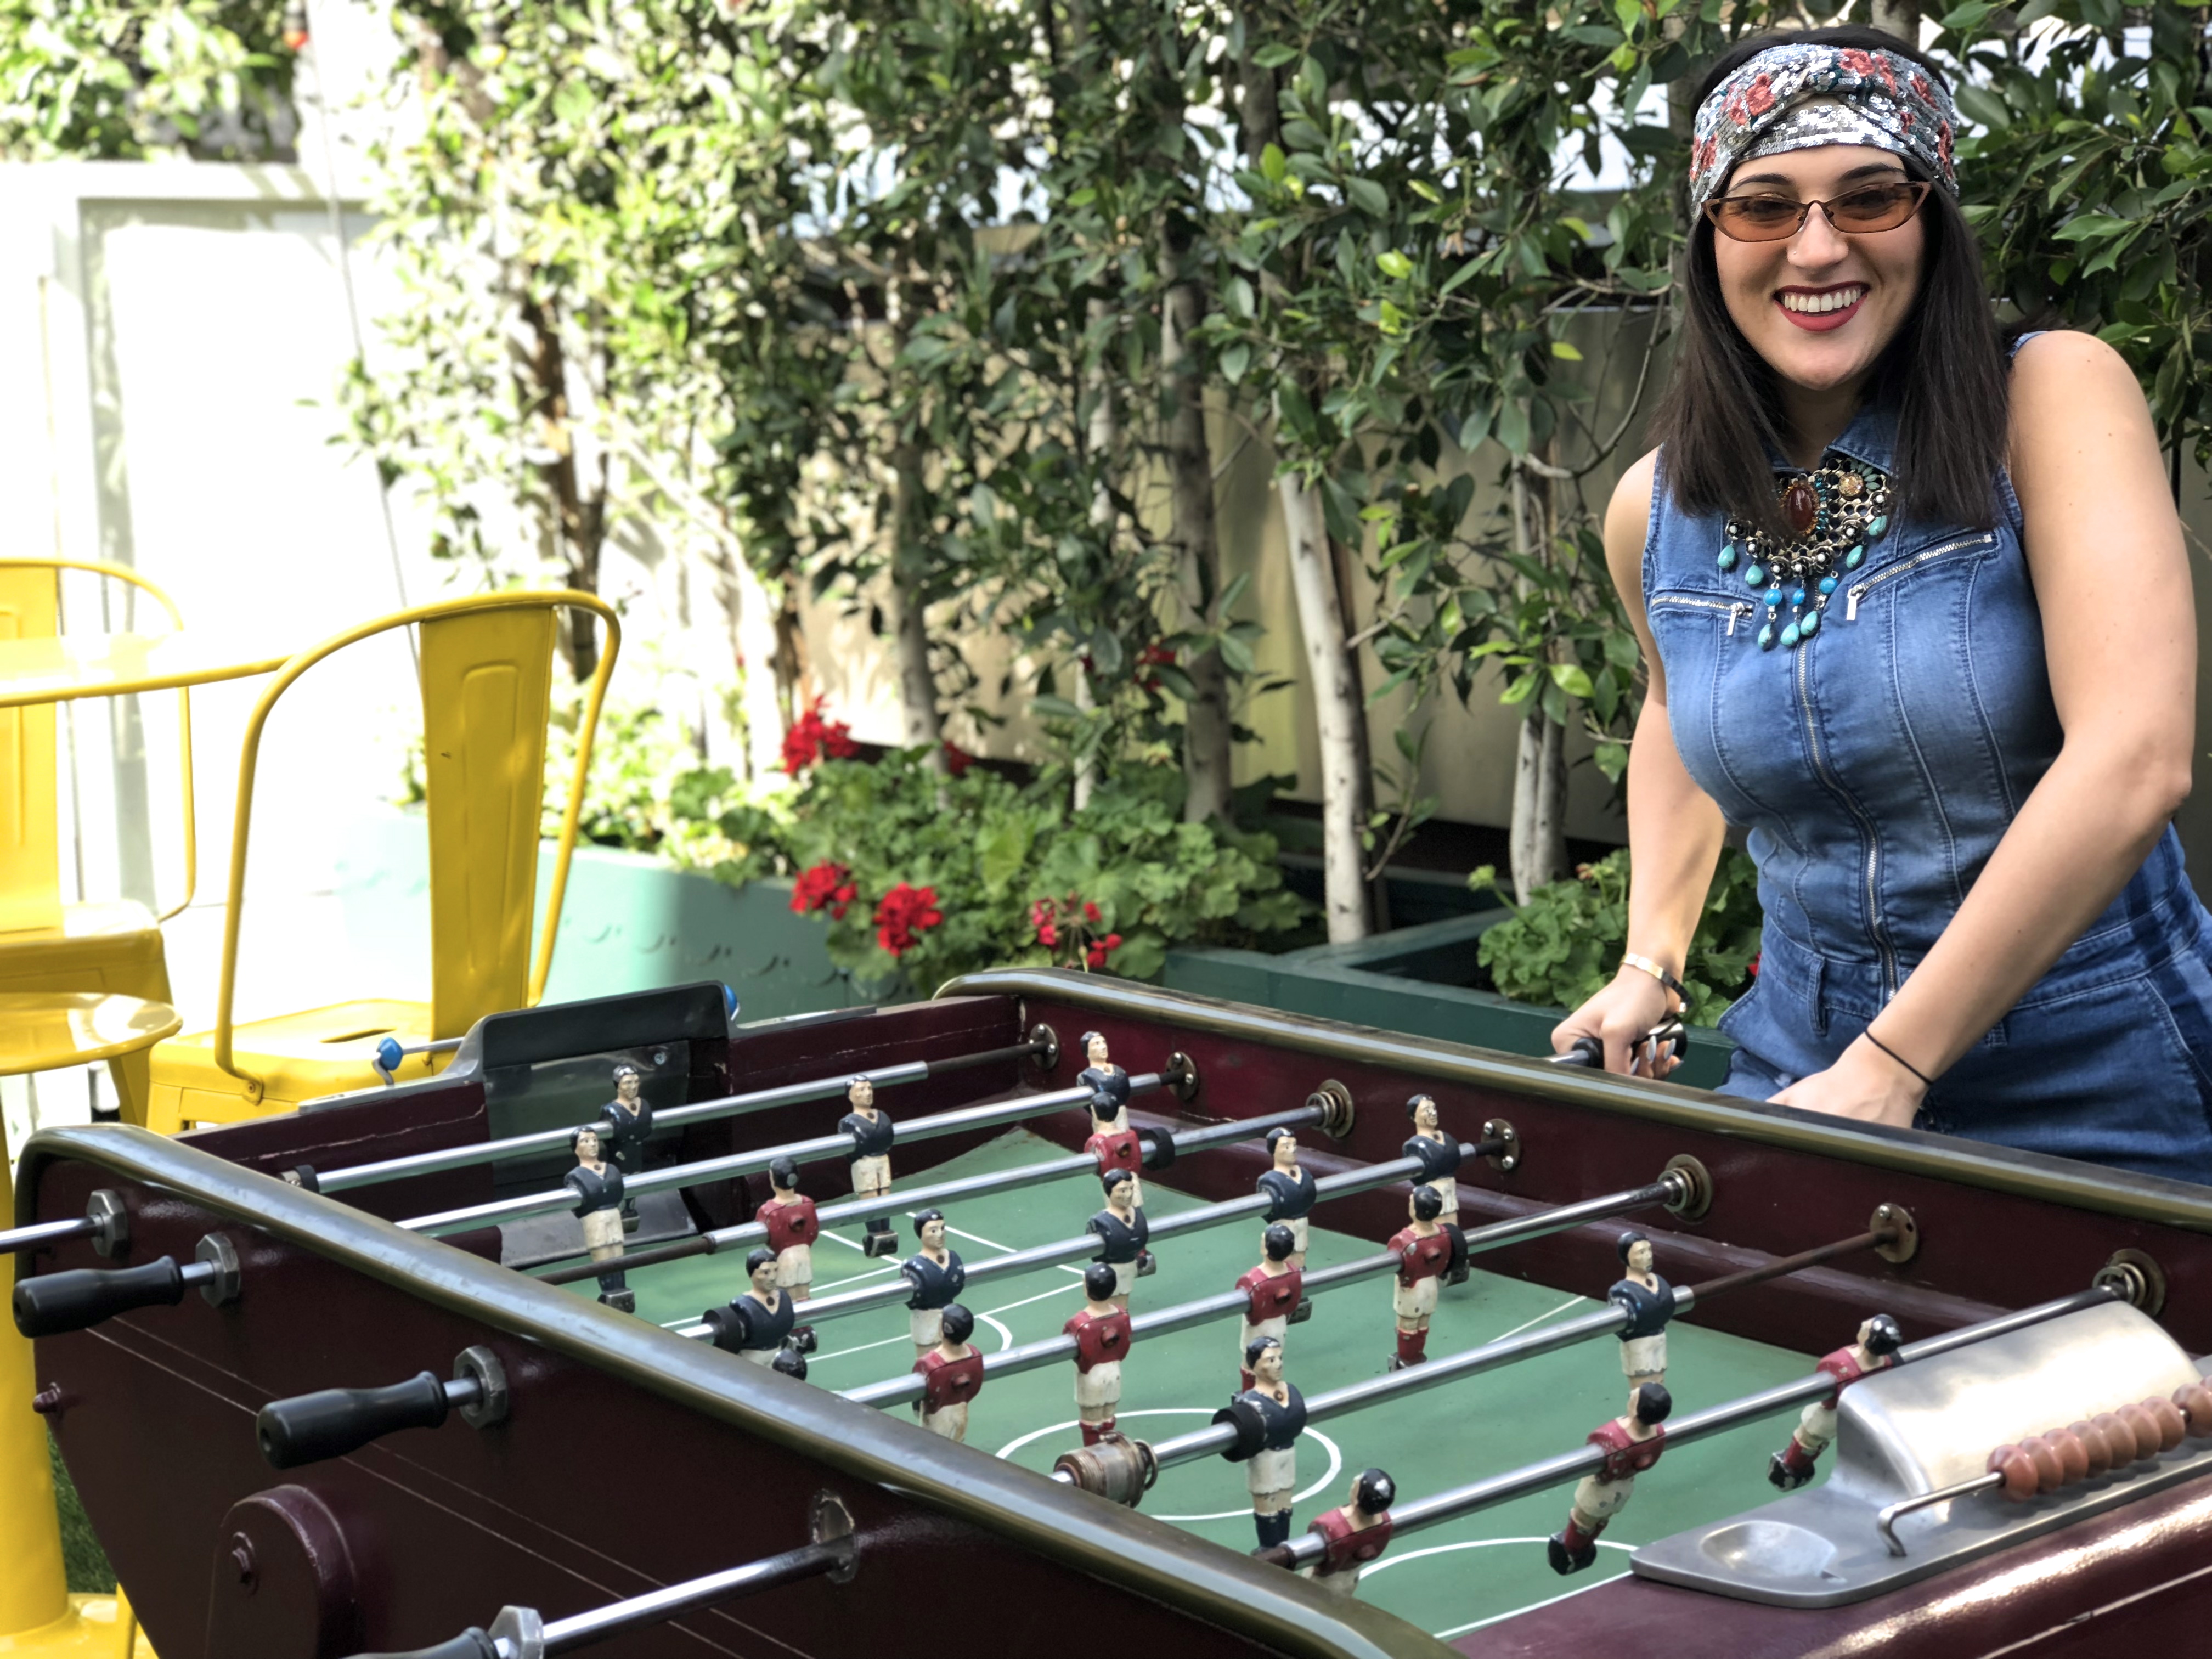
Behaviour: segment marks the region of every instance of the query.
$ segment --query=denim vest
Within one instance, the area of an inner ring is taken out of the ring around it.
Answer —
[[[1661,453],[1642,571],[1646,613],[1664,670],[1672,736],[1690,776],[1747,836],[1765,920],[1759,980],[1722,1024],[1740,1045],[1725,1091],[1761,1098],[1834,1060],[1895,993],[1955,914],[2023,802],[2057,757],[2063,736],[2049,685],[2040,617],[2022,550],[2021,508],[2006,477],[1996,479],[1996,526],[1984,531],[1899,519],[1831,599],[1818,632],[1795,648],[1759,647],[1759,595],[1715,562],[1724,538],[1720,518],[1688,516],[1670,499]],[[2212,926],[2185,878],[2179,840],[2170,826],[2124,890],[1996,1028],[1931,1090],[1917,1126],[2194,1180],[2211,1180]],[[1869,405],[1831,447],[1893,474],[1895,412]]]

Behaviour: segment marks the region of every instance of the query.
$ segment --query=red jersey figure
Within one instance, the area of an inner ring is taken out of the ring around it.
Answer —
[[[1632,1390],[1627,1413],[1601,1426],[1588,1437],[1588,1443],[1602,1448],[1606,1455],[1599,1472],[1583,1478],[1577,1486],[1567,1526],[1548,1540],[1549,1560],[1553,1571],[1564,1576],[1586,1568],[1595,1559],[1597,1538],[1632,1496],[1635,1477],[1655,1466],[1663,1450],[1663,1422],[1672,1411],[1671,1395],[1662,1384],[1644,1383]]]
[[[1892,1366],[1904,1340],[1896,1321],[1887,1315],[1875,1315],[1862,1323],[1853,1344],[1826,1355],[1816,1368],[1836,1379],[1836,1387],[1827,1396],[1807,1405],[1787,1446],[1771,1458],[1768,1479],[1780,1489],[1790,1492],[1812,1479],[1819,1455],[1835,1438],[1840,1395],[1844,1389],[1869,1373]]]
[[[1415,1186],[1409,1200],[1410,1224],[1390,1238],[1386,1247],[1401,1258],[1394,1288],[1394,1312],[1396,1319],[1397,1350],[1388,1368],[1391,1372],[1423,1362],[1431,1316],[1437,1304],[1439,1277],[1449,1270],[1455,1253],[1453,1235],[1437,1222],[1443,1201],[1431,1186]]]
[[[1384,1554],[1392,1536],[1392,1521],[1389,1510],[1395,1498],[1395,1481],[1381,1468],[1369,1468],[1355,1478],[1347,1503],[1322,1515],[1310,1524],[1308,1531],[1322,1535],[1326,1547],[1322,1560],[1301,1571],[1301,1576],[1313,1579],[1329,1590],[1347,1596],[1355,1592],[1363,1568]]]
[[[1281,1340],[1302,1297],[1302,1271],[1289,1264],[1297,1243],[1289,1225],[1278,1223],[1268,1225],[1263,1236],[1264,1260],[1237,1279],[1235,1288],[1248,1294],[1248,1304],[1243,1317],[1238,1347],[1240,1370],[1239,1392],[1254,1387],[1253,1373],[1243,1366],[1244,1358],[1252,1343],[1264,1337]]]
[[[924,1377],[925,1395],[915,1405],[924,1427],[942,1437],[965,1443],[969,1404],[980,1391],[984,1379],[983,1358],[969,1342],[975,1324],[972,1314],[956,1302],[940,1310],[940,1338],[934,1346],[916,1361],[914,1370]]]
[[[1115,1411],[1121,1391],[1121,1364],[1131,1345],[1129,1315],[1115,1303],[1115,1269],[1109,1265],[1095,1262],[1085,1270],[1084,1281],[1086,1300],[1085,1307],[1065,1323],[1062,1333],[1077,1339],[1075,1394],[1085,1446],[1091,1446],[1115,1431]]]

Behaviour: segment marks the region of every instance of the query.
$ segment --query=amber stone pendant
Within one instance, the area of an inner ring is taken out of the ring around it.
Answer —
[[[1795,537],[1802,538],[1810,534],[1815,524],[1819,507],[1819,497],[1810,480],[1802,477],[1791,479],[1784,489],[1781,502],[1785,518]]]

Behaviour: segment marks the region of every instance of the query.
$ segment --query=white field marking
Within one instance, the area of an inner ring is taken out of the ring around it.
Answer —
[[[820,1230],[819,1236],[822,1239],[836,1242],[859,1251],[865,1251],[865,1246],[846,1237],[832,1230]]]
[[[1000,1340],[1000,1352],[1003,1352],[1013,1346],[1013,1340],[1009,1328],[989,1314],[977,1315],[979,1322],[988,1325],[999,1334]]]
[[[1302,1437],[1318,1441],[1327,1450],[1329,1464],[1321,1478],[1310,1486],[1294,1494],[1292,1503],[1303,1502],[1333,1485],[1342,1468],[1341,1451],[1334,1441],[1318,1430],[1308,1428]],[[1018,1437],[994,1454],[1002,1460],[1034,1441],[1070,1429],[1080,1429],[1079,1419],[1054,1424]],[[1148,1408],[1116,1413],[1117,1419],[1175,1415],[1212,1416],[1213,1407]],[[1202,1515],[1154,1515],[1153,1519],[1173,1522],[1194,1522],[1237,1519],[1252,1513],[1249,1508]]]
[[[1601,1579],[1531,1604],[1435,1633],[1440,1640],[1471,1632],[1495,1623],[1571,1599],[1606,1586],[1617,1579],[1620,1574],[1609,1578]],[[1601,1547],[1631,1548],[1634,1547],[1607,1544],[1607,1540],[1598,1540]],[[1371,1569],[1362,1572],[1364,1577]]]
[[[947,1224],[945,1230],[949,1235],[997,1250],[1003,1254],[1014,1254],[1014,1247],[1011,1247],[951,1226]]]
[[[1060,1285],[1050,1291],[988,1310],[977,1316],[980,1320],[991,1321],[994,1315],[1004,1313],[1063,1294],[1070,1286]],[[817,1364],[836,1358],[908,1341],[908,1338],[901,1336],[811,1357],[811,1364]]]
[[[1577,1295],[1559,1306],[1504,1333],[1492,1341],[1502,1341],[1528,1330],[1589,1299]],[[1364,1569],[1364,1573],[1371,1572],[1372,1569]]]

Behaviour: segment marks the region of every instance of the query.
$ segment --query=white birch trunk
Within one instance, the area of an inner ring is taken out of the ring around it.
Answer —
[[[1361,713],[1349,667],[1349,654],[1320,494],[1287,473],[1278,480],[1288,537],[1293,588],[1316,703],[1322,775],[1325,912],[1329,942],[1347,942],[1366,937],[1369,930],[1358,811],[1361,795],[1356,730]]]
[[[908,445],[900,445],[894,453],[894,552],[887,597],[891,613],[902,715],[902,746],[927,749],[927,763],[938,770],[944,769],[941,722],[936,702],[921,580],[914,524],[921,513],[921,457]]]

